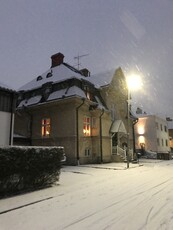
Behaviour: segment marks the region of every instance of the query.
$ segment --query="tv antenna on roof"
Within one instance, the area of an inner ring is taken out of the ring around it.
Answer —
[[[78,69],[79,71],[80,64],[81,66],[80,60],[82,57],[87,56],[90,54],[79,55],[78,53],[78,56],[75,56],[74,59],[77,59],[77,63]]]

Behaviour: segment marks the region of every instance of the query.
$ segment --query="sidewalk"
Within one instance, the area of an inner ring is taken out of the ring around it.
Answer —
[[[139,162],[140,163],[133,163],[129,162],[129,168],[127,168],[127,163],[125,162],[118,162],[120,163],[115,162],[114,163],[110,163],[94,164],[80,165],[80,167],[88,167],[102,169],[120,170],[125,170],[127,169],[139,167],[144,165],[143,164]]]
[[[139,162],[133,162],[135,163],[129,162],[129,168],[127,168],[127,162],[117,162],[109,163],[95,164],[79,165],[81,167],[88,167],[101,169],[105,169],[120,170],[124,170],[128,169],[135,168],[142,166],[145,164],[149,164],[153,163],[156,164],[161,162],[164,160],[152,159],[141,158],[140,157]]]

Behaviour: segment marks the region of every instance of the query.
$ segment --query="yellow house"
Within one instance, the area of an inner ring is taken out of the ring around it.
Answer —
[[[19,89],[18,103],[15,121],[15,133],[31,139],[31,145],[47,145],[45,146],[59,145],[64,146],[67,157],[67,164],[80,164],[116,161],[115,147],[123,148],[127,143],[127,97],[128,95],[125,77],[121,68],[96,75],[91,75],[88,69],[78,70],[64,62],[64,56],[61,52],[51,56],[51,66],[49,70],[34,79]],[[132,129],[130,129],[130,140],[131,146],[133,146]]]

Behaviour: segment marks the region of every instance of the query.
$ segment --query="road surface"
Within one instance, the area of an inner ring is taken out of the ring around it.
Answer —
[[[122,170],[118,170],[98,168],[71,166],[65,166],[62,170],[60,178],[59,185],[54,187],[10,198],[0,200],[0,230],[86,230],[150,230],[173,230],[173,160],[167,161],[162,161],[150,160],[142,164],[144,166]]]

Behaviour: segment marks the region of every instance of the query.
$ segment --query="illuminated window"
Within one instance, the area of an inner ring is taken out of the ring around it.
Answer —
[[[49,137],[50,135],[50,118],[46,118],[42,119],[42,137]]]
[[[90,136],[91,132],[91,127],[90,122],[91,124],[90,117],[86,117],[85,115],[83,125],[83,130],[84,136]]]

